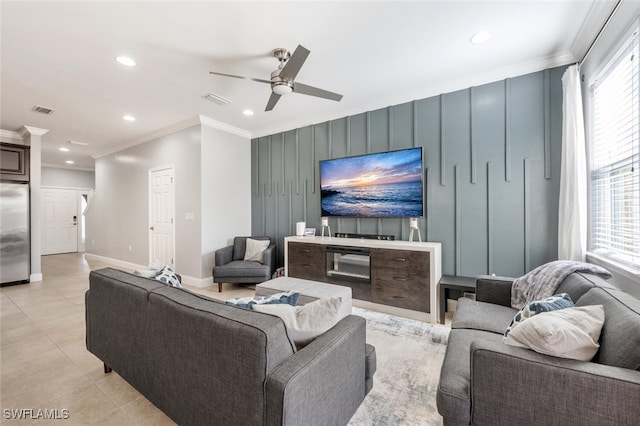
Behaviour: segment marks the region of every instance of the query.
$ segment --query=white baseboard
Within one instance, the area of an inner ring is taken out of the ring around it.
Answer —
[[[125,261],[89,253],[85,253],[84,255],[87,260],[91,261],[91,260],[105,263],[111,266],[118,268],[126,269],[128,272],[132,272],[137,269],[146,269],[147,266],[143,265],[140,265]]]
[[[85,259],[105,263],[111,266],[122,269],[127,270],[128,273],[138,269],[146,269],[147,265],[140,265],[112,258],[88,253],[84,253]],[[175,271],[181,275],[181,283],[199,288],[206,288],[214,285],[212,276],[201,278],[193,277],[188,275],[180,274],[180,271]]]
[[[181,275],[182,279],[182,283],[195,287],[200,288],[205,288],[213,286],[213,277],[211,276],[204,278],[198,278],[185,275]]]
[[[35,274],[31,274],[30,277],[30,281],[28,282],[38,282],[43,280],[43,276],[42,273],[37,273]]]

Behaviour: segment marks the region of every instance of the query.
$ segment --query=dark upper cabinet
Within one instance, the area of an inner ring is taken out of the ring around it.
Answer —
[[[30,147],[22,145],[17,145],[5,143],[0,143],[0,180],[6,180],[28,182],[30,177],[29,168],[30,160],[29,162]]]

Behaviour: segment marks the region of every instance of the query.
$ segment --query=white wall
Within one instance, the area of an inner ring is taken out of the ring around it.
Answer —
[[[201,269],[198,253],[200,246],[200,217],[195,217],[193,221],[185,221],[184,212],[200,212],[200,126],[194,126],[140,145],[97,159],[95,175],[96,193],[90,210],[87,215],[87,253],[146,266],[149,262],[148,172],[152,168],[173,165],[175,174],[175,266],[178,273],[199,278]],[[130,245],[133,251],[127,250]]]
[[[82,188],[86,188],[91,189],[95,187],[95,172],[91,171],[83,171],[60,168],[42,167],[41,185],[49,187]]]
[[[183,277],[185,283],[199,286],[210,285],[215,251],[224,246],[236,235],[249,235],[251,230],[251,155],[249,138],[204,125],[198,125],[101,158],[96,160],[95,179],[96,194],[87,216],[87,253],[136,265],[149,264],[148,173],[150,168],[173,165],[175,173],[175,268]]]
[[[211,277],[214,264],[214,251],[233,242],[233,236],[251,235],[251,143],[249,139],[214,128],[202,125],[202,173],[201,177],[202,197],[202,277]]]

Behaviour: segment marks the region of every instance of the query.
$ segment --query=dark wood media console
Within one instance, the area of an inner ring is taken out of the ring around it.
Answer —
[[[352,288],[353,298],[396,307],[429,313],[437,310],[436,284],[440,279],[440,243],[411,243],[407,241],[384,241],[343,238],[299,237],[286,237],[285,242],[285,263],[287,276],[347,286]],[[347,253],[351,247],[361,269],[368,264],[367,273],[336,275],[332,269],[333,253],[336,245]],[[438,317],[431,315],[432,323]]]

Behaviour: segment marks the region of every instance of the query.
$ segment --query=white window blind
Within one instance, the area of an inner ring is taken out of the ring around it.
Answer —
[[[640,268],[640,79],[638,31],[636,31],[606,67],[591,86],[592,96],[592,140],[590,156],[590,250],[606,258]]]

